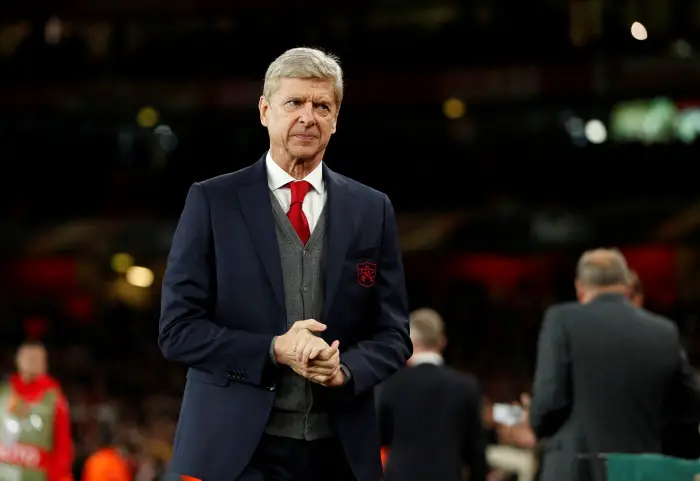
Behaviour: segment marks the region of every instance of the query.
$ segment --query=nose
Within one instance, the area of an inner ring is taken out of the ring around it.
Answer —
[[[306,102],[300,110],[299,113],[299,122],[307,127],[315,124],[314,109],[312,102]]]

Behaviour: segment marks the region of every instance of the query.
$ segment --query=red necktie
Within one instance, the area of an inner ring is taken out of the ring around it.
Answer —
[[[310,237],[310,230],[307,218],[302,209],[302,205],[305,197],[311,188],[311,184],[306,181],[297,181],[287,184],[291,191],[291,204],[287,216],[303,244],[305,245]]]

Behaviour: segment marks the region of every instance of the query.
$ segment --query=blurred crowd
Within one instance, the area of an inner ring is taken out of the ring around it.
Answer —
[[[50,374],[59,380],[70,404],[73,434],[76,450],[75,479],[79,481],[85,460],[107,443],[119,447],[126,455],[138,481],[168,480],[168,466],[185,377],[185,368],[165,361],[157,345],[157,314],[155,310],[138,310],[118,303],[96,314],[91,324],[78,323],[57,314],[54,320],[49,310],[40,313],[47,322],[41,330],[26,321],[34,312],[16,312],[5,326],[24,326],[24,331],[7,328],[1,337],[5,340],[0,361],[3,374],[14,372],[14,354],[19,343],[29,335],[40,335],[48,349]],[[537,336],[544,307],[564,297],[567,288],[543,292],[525,287],[517,292],[492,291],[474,284],[454,283],[450,289],[431,289],[422,283],[409,283],[413,305],[431,305],[444,314],[449,341],[445,353],[446,363],[476,375],[484,388],[484,422],[491,434],[491,442],[531,449],[533,442],[530,433],[492,423],[492,404],[518,402],[521,393],[531,391]],[[669,314],[678,320],[682,332],[691,333],[696,321],[687,305],[678,305]],[[697,356],[694,346],[688,345],[691,360]]]
[[[185,379],[185,369],[164,361],[158,348],[154,334],[156,314],[134,311],[122,306],[116,306],[105,316],[89,325],[70,325],[70,321],[59,330],[48,327],[42,337],[48,349],[50,374],[59,381],[70,404],[72,431],[75,444],[74,476],[76,480],[82,479],[83,465],[89,456],[105,446],[117,447],[124,454],[131,466],[137,480],[150,481],[166,479],[180,400]],[[17,343],[3,346],[2,367],[5,374],[13,373]],[[116,330],[109,329],[114,316],[118,317]],[[17,333],[3,338],[17,339]]]

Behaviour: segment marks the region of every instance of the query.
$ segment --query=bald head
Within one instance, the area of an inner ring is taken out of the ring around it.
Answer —
[[[579,298],[590,298],[600,291],[614,291],[625,292],[629,290],[630,272],[625,258],[618,249],[596,249],[585,252],[579,259],[576,276],[576,286],[579,293]]]

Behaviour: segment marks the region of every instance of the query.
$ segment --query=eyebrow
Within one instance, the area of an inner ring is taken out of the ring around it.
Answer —
[[[298,100],[298,101],[302,100],[306,101],[310,98],[308,96],[300,95],[290,95],[286,97],[285,96],[285,101]],[[328,98],[323,97],[318,99],[313,100],[314,103],[317,103],[332,104],[332,100],[328,99]]]

